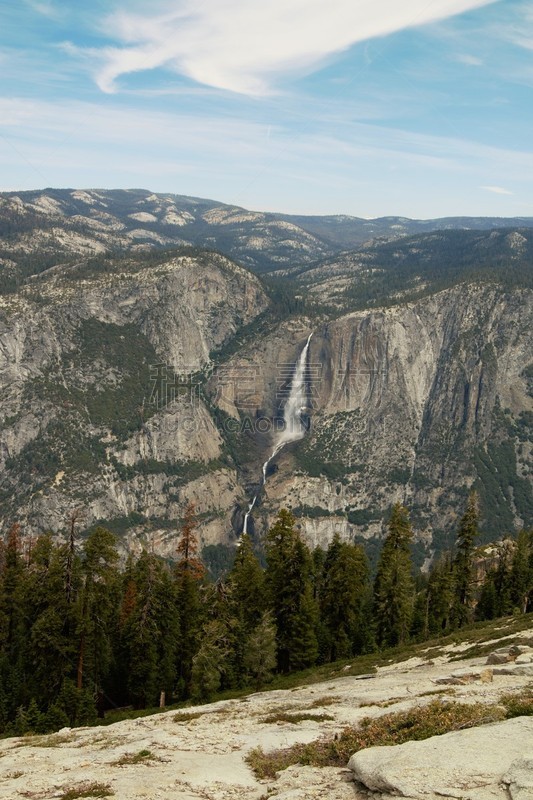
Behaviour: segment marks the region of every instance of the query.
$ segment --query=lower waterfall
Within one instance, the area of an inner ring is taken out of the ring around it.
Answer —
[[[313,334],[311,332],[302,350],[294,371],[290,391],[283,410],[283,428],[279,435],[277,442],[270,456],[264,463],[262,467],[262,480],[259,488],[249,505],[244,517],[242,533],[247,533],[248,520],[261,491],[266,483],[267,471],[269,464],[285,445],[303,438],[307,429],[302,416],[308,405],[308,398],[306,380],[307,357],[311,338]]]

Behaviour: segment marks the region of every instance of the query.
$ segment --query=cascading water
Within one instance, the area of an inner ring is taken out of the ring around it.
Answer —
[[[303,414],[308,405],[306,375],[307,357],[311,338],[313,334],[311,333],[306,341],[296,365],[291,384],[290,392],[283,410],[283,427],[272,453],[262,467],[262,481],[258,491],[253,498],[244,517],[242,534],[247,533],[248,520],[262,489],[266,483],[267,471],[269,464],[285,445],[303,438],[307,429],[303,419]]]

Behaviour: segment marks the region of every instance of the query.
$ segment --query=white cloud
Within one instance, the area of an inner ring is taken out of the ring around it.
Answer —
[[[297,134],[284,126],[252,120],[241,115],[230,117],[160,111],[143,114],[133,107],[113,106],[70,100],[57,102],[19,98],[0,98],[0,134],[14,140],[21,149],[38,146],[43,152],[56,153],[59,164],[71,147],[87,147],[101,156],[109,150],[114,160],[120,152],[133,174],[138,165],[137,160],[178,158],[183,164],[212,160],[223,168],[227,160],[232,158],[241,165],[249,163],[254,166],[265,163],[265,158],[283,163],[283,170],[292,163],[303,162],[312,166],[325,162],[338,164],[341,170],[350,169],[368,159],[385,159],[387,164],[419,164],[448,173],[482,170],[487,178],[489,165],[496,181],[505,174],[514,181],[530,181],[533,174],[533,153],[489,146],[473,140],[426,134],[377,124],[337,120],[337,124],[332,126],[329,118],[313,130],[308,129]],[[482,185],[482,189],[501,194],[510,193],[507,189],[494,185]],[[132,163],[132,152],[138,155]]]
[[[136,14],[125,9],[104,19],[103,29],[122,46],[108,47],[92,53],[101,60],[95,79],[102,90],[110,93],[116,90],[116,80],[123,75],[164,66],[208,86],[254,96],[271,94],[277,77],[285,73],[310,71],[325,60],[356,43],[441,19],[492,3],[497,0],[403,0],[357,0],[267,0],[172,0],[166,13]]]
[[[62,18],[63,12],[52,3],[38,0],[25,0],[26,4],[30,6],[35,11],[40,14],[53,20],[57,20]]]
[[[529,190],[533,174],[533,153],[490,147],[477,141],[424,134],[377,124],[338,120],[338,125],[317,124],[295,134],[290,128],[263,121],[252,121],[247,113],[232,116],[180,114],[164,111],[144,113],[121,102],[101,104],[70,100],[53,101],[0,97],[0,166],[5,186],[34,188],[37,180],[40,186],[142,186],[153,189],[214,198],[251,208],[307,213],[350,213],[373,216],[396,213],[406,216],[448,216],[453,214],[532,215]],[[498,192],[479,190],[490,182],[513,188],[514,198],[500,197]]]
[[[503,187],[497,186],[481,186],[480,188],[486,191],[502,195],[512,195],[513,192]]]
[[[456,60],[460,63],[464,64],[468,66],[483,66],[483,60],[475,56],[468,54],[460,54],[456,56]]]

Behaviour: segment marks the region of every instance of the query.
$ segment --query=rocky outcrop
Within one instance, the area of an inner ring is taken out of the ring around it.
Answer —
[[[463,798],[467,800],[522,800],[533,795],[533,774],[530,768],[533,761],[533,719],[528,716],[466,730],[457,731],[420,741],[412,741],[396,746],[372,747],[352,755],[348,766],[353,771],[355,780],[381,800],[390,800],[399,796],[411,800],[440,800],[444,798]]]
[[[269,478],[262,502],[266,521],[261,524],[261,505],[255,515],[257,524],[266,528],[279,506],[290,506],[302,517],[301,525],[311,543],[328,542],[334,530],[347,538],[380,536],[382,514],[393,501],[401,500],[411,508],[418,539],[429,554],[434,534],[438,541],[452,530],[472,484],[480,491],[486,538],[494,539],[516,526],[531,525],[533,512],[531,415],[533,408],[530,374],[533,364],[529,331],[533,324],[533,292],[525,290],[502,292],[498,287],[458,286],[412,303],[374,311],[357,311],[314,328],[309,361],[310,401],[310,433],[304,440],[280,453],[277,472]],[[250,362],[262,366],[255,383],[255,404],[251,410],[241,406],[241,414],[275,414],[273,387],[290,350],[293,363],[307,336],[308,323],[297,330],[284,328],[236,355],[231,363],[237,369]]]
[[[527,288],[503,289],[498,283],[465,283],[431,294],[432,264],[450,263],[441,234],[367,246],[304,270],[304,264],[321,256],[341,231],[355,230],[353,220],[287,219],[192,198],[136,192],[51,191],[0,195],[0,260],[0,288],[5,277],[8,291],[0,296],[0,529],[17,517],[29,532],[58,527],[74,506],[86,507],[88,523],[117,517],[135,540],[149,532],[162,542],[187,485],[210,474],[214,497],[198,499],[207,542],[229,543],[241,529],[244,510],[261,485],[262,465],[271,454],[295,363],[310,332],[308,436],[284,448],[269,466],[268,481],[255,506],[250,528],[260,537],[283,505],[293,509],[308,543],[325,547],[337,532],[344,540],[362,539],[376,552],[389,506],[398,499],[410,507],[415,530],[417,564],[428,564],[435,551],[448,544],[471,485],[480,490],[485,542],[533,522],[533,355],[529,336],[533,325],[533,292]],[[288,313],[285,298],[270,303],[258,279],[222,255],[194,250],[158,257],[153,248],[184,241],[215,245],[220,241],[247,264],[251,253],[291,269],[321,303],[333,293],[339,301],[327,306],[308,302],[306,314]],[[409,277],[428,296],[402,303],[402,286],[386,307],[353,311],[358,296],[346,292],[356,272],[364,281],[391,269],[391,261],[405,265],[418,258],[425,280],[415,270]],[[460,253],[470,261],[499,241],[497,256],[526,271],[533,237],[525,230],[467,237]],[[409,219],[361,222],[365,239],[378,232],[405,236],[411,229]],[[103,255],[113,247],[127,253],[121,258]],[[390,261],[378,264],[384,248]]]
[[[84,524],[119,518],[121,531],[128,531],[125,545],[156,538],[163,553],[172,549],[169,522],[175,527],[188,500],[194,500],[202,520],[200,537],[203,544],[226,542],[233,537],[232,520],[236,505],[244,501],[234,463],[226,458],[223,438],[200,390],[200,372],[209,365],[211,356],[267,308],[268,301],[256,277],[217,253],[169,258],[108,261],[104,271],[86,262],[73,268],[61,267],[33,279],[20,292],[2,297],[0,308],[0,466],[2,470],[0,528],[17,519],[28,535],[46,529],[60,532],[74,507],[84,507]]]
[[[245,758],[257,746],[267,752],[286,748],[296,743],[309,743],[325,737],[331,740],[348,726],[356,725],[364,718],[374,718],[434,701],[439,690],[443,704],[450,700],[450,688],[439,689],[436,681],[450,672],[450,657],[456,668],[474,673],[484,665],[485,657],[457,661],[462,647],[471,648],[474,642],[446,646],[438,657],[422,651],[408,660],[391,662],[371,675],[349,675],[350,665],[324,682],[281,690],[265,691],[240,698],[165,712],[101,727],[64,729],[56,734],[0,739],[0,800],[46,799],[105,786],[118,800],[165,798],[169,800],[260,800],[267,797],[277,800],[388,800],[400,796],[422,800],[449,798],[468,800],[530,800],[533,718],[521,718],[389,748],[371,748],[356,755],[357,777],[382,788],[375,791],[354,782],[354,773],[345,766],[320,768],[298,765],[279,771],[275,779],[257,780]],[[453,688],[454,701],[495,704],[503,693],[522,692],[531,680],[523,676],[495,675],[492,683],[477,680]],[[531,629],[506,640],[519,643],[531,640]],[[388,787],[396,787],[392,796]]]

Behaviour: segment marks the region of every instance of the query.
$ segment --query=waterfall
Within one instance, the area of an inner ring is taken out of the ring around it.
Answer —
[[[302,350],[294,371],[289,395],[283,408],[283,427],[271,455],[264,463],[262,467],[262,480],[259,489],[253,498],[244,517],[242,534],[247,533],[248,520],[262,489],[266,482],[268,465],[286,444],[302,439],[305,435],[307,429],[302,417],[308,406],[308,399],[306,377],[307,358],[311,338],[313,334],[311,332]]]

